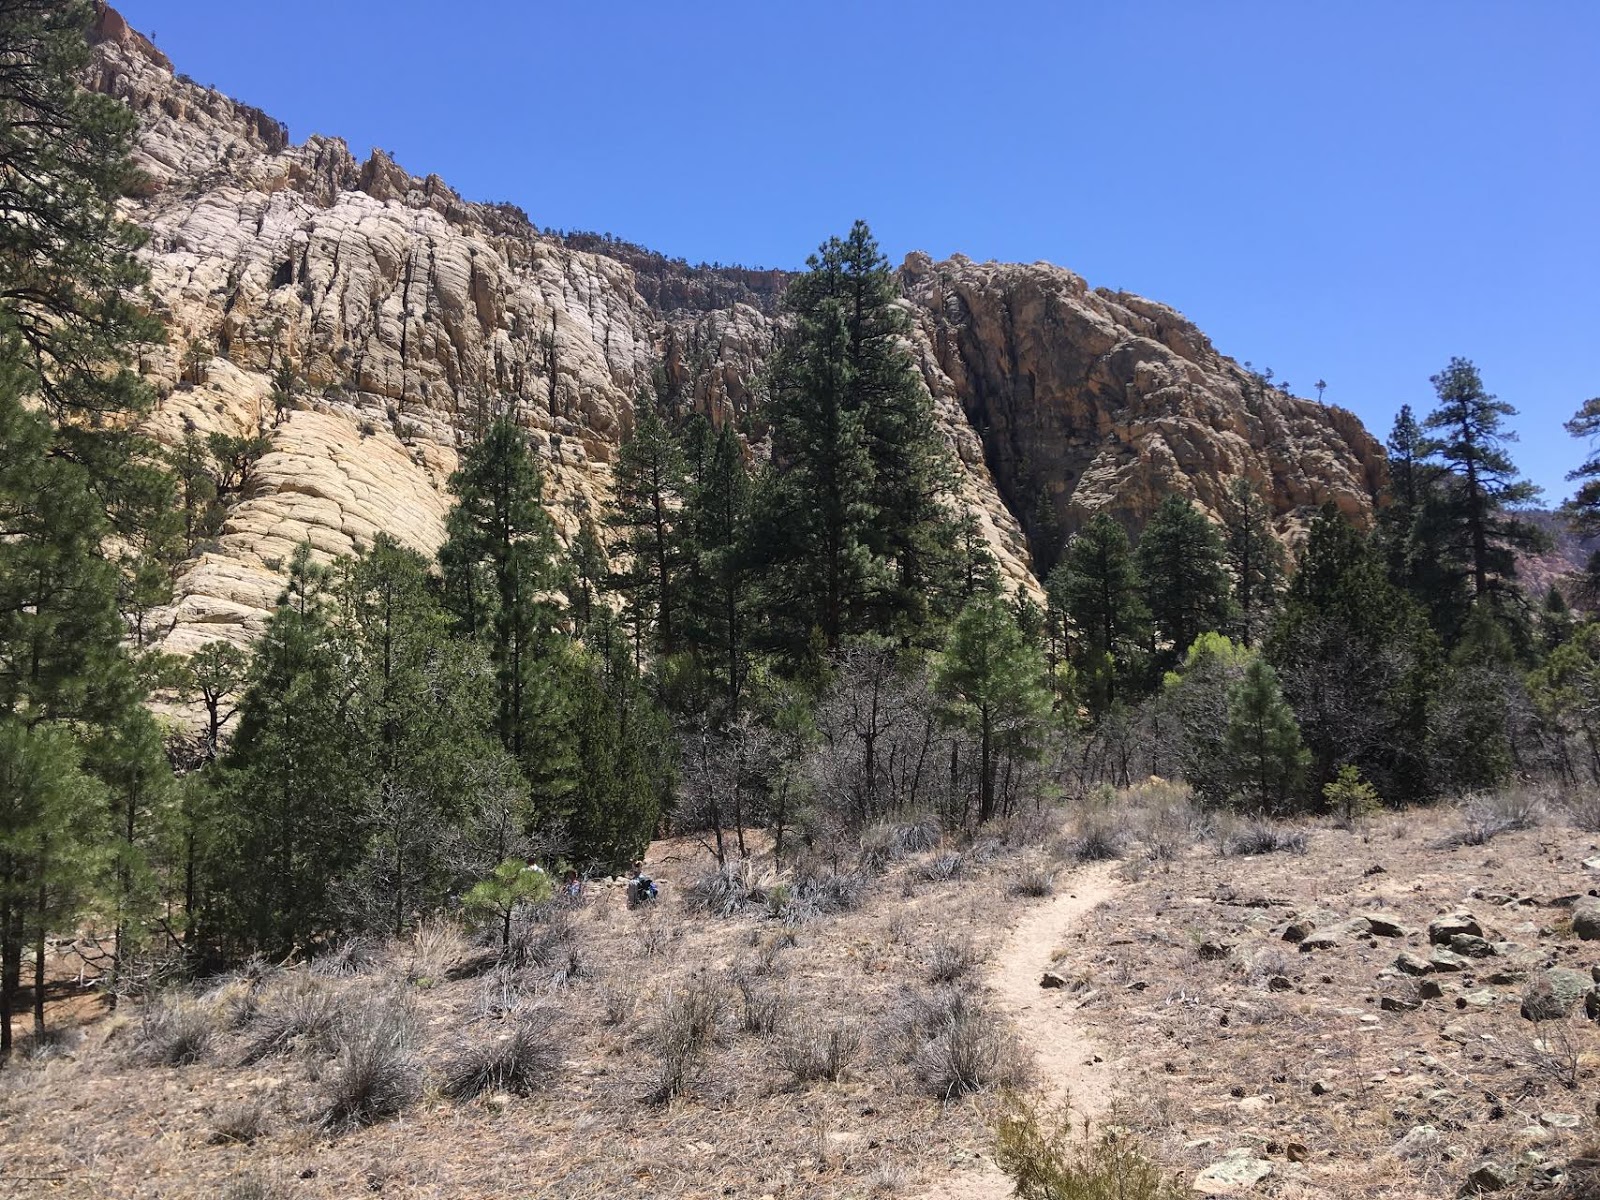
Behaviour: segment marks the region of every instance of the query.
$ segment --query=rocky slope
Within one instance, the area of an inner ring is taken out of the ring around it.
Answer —
[[[661,369],[674,404],[725,421],[752,412],[759,370],[782,334],[782,272],[690,267],[606,238],[543,234],[512,206],[467,203],[436,176],[411,177],[380,150],[359,161],[342,140],[314,135],[299,145],[268,115],[177,76],[161,53],[107,8],[99,19],[89,85],[125,100],[140,116],[139,181],[127,213],[148,230],[153,297],[171,337],[142,364],[163,397],[153,425],[169,441],[188,429],[267,430],[273,443],[223,532],[183,573],[168,646],[183,652],[215,637],[248,638],[271,605],[289,549],[306,538],[328,555],[348,552],[382,528],[427,551],[442,537],[444,490],[462,431],[491,404],[511,405],[546,457],[549,502],[563,532],[606,501],[611,460],[631,425],[634,399]],[[1261,389],[1177,312],[1137,297],[1091,290],[1076,274],[1047,264],[1011,265],[910,256],[901,270],[915,353],[962,473],[962,491],[1013,584],[1033,588],[1033,550],[1045,556],[1090,513],[1106,508],[1136,530],[1166,491],[1179,490],[1211,508],[1239,472],[1261,484],[1288,535],[1326,498],[1357,518],[1367,513],[1383,467],[1380,448],[1351,414]],[[272,424],[271,374],[285,363],[304,381],[291,413]]]

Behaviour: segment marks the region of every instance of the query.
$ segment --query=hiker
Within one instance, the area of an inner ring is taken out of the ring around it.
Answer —
[[[570,867],[566,872],[563,880],[562,889],[563,896],[570,906],[576,907],[581,904],[583,895],[583,884],[576,870]]]
[[[655,899],[658,894],[657,884],[643,871],[643,862],[636,861],[630,870],[627,891],[628,907],[632,908]]]

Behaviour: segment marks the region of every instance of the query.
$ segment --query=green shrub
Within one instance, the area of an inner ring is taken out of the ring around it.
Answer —
[[[1016,1196],[1023,1200],[1179,1200],[1183,1193],[1142,1154],[1137,1143],[1126,1131],[1109,1127],[1096,1138],[1078,1137],[1073,1128],[1070,1110],[1064,1107],[1047,1119],[1022,1099],[1009,1096],[997,1127],[997,1163],[1013,1182]]]

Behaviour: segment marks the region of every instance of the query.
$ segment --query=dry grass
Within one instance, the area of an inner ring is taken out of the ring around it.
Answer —
[[[303,970],[284,974],[262,992],[246,1024],[247,1039],[239,1063],[248,1066],[269,1056],[290,1053],[299,1050],[315,1053],[331,1049],[341,1010],[341,993],[325,979]]]
[[[210,1051],[214,1035],[214,1018],[209,1008],[187,994],[170,992],[157,996],[145,1005],[132,1042],[138,1062],[154,1066],[187,1066],[200,1062]]]
[[[585,970],[555,989],[557,967],[505,963],[481,978],[423,977],[409,984],[410,943],[391,944],[362,971],[321,978],[301,969],[228,978],[204,997],[215,1021],[211,1053],[179,1071],[130,1064],[140,1005],[88,1019],[77,1045],[36,1069],[0,1071],[0,1130],[8,1178],[49,1175],[69,1200],[220,1196],[228,1182],[255,1179],[309,1200],[374,1193],[398,1198],[650,1195],[672,1200],[719,1194],[844,1197],[937,1194],[950,1167],[990,1153],[1003,1088],[1027,1085],[1028,1057],[1007,1030],[1005,999],[982,962],[945,986],[928,983],[929,953],[943,940],[990,957],[1015,923],[1044,910],[1045,902],[1019,904],[1008,888],[1058,838],[1018,851],[1009,827],[977,840],[899,853],[863,883],[859,906],[791,926],[773,920],[766,903],[714,921],[683,892],[709,865],[680,842],[656,847],[649,871],[667,884],[660,905],[629,912],[620,887],[597,886],[546,959],[579,951]],[[1070,986],[1040,995],[1035,1010],[1085,1030],[1112,1086],[1128,1097],[1125,1117],[1162,1170],[1187,1177],[1236,1144],[1272,1160],[1265,1196],[1453,1196],[1480,1151],[1518,1160],[1517,1134],[1548,1112],[1589,1114],[1600,1031],[1576,1019],[1577,1091],[1541,1072],[1526,1043],[1539,1031],[1516,1015],[1523,982],[1488,984],[1499,970],[1592,961],[1548,900],[1597,886],[1580,864],[1600,849],[1567,829],[1502,833],[1489,847],[1432,848],[1454,813],[1379,816],[1358,833],[1315,824],[1304,855],[1222,856],[1193,850],[1198,824],[1182,797],[1152,787],[1150,803],[1115,797],[1129,856],[1151,872],[1069,929],[1053,968]],[[278,1015],[297,989],[321,989],[308,1010],[356,1011],[400,984],[416,1016],[403,1048],[424,1087],[391,1119],[326,1136],[320,1122],[344,1043],[327,1022]],[[1379,1009],[1400,949],[1427,955],[1426,920],[1464,905],[1517,952],[1438,979],[1448,994],[1407,1013]],[[519,1096],[492,1084],[472,1102],[446,1096],[447,1067],[467,1049],[500,1043],[530,1005],[547,1009],[562,1064]],[[1329,931],[1355,915],[1380,916],[1419,932],[1407,938],[1343,935],[1335,948],[1302,953],[1278,931],[1297,912]],[[827,1082],[830,1025],[837,1019],[862,1032],[861,1046]],[[216,1137],[239,1108],[260,1101],[265,1120],[250,1142]],[[710,985],[714,1020],[681,1011],[664,1023],[668,1000]],[[1400,1138],[1424,1123],[1440,1133],[1432,1151],[1399,1157]],[[1567,1159],[1586,1133],[1544,1130],[1548,1161]],[[1486,988],[1504,998],[1491,1007],[1456,1009],[1455,997]],[[239,1065],[272,1023],[281,1031],[261,1058]],[[1058,865],[1057,894],[1077,892],[1077,868]],[[647,1103],[669,1075],[682,1081],[662,1104]],[[699,1047],[664,1069],[668,1043]],[[1234,946],[1220,959],[1195,953],[1205,941]],[[946,853],[961,860],[956,872],[926,871]],[[1288,1161],[1289,1144],[1308,1146],[1307,1162]],[[282,1180],[259,1173],[264,1163],[284,1163]],[[763,859],[763,875],[792,881]]]
[[[371,996],[365,1003],[347,1013],[337,1029],[335,1060],[322,1076],[316,1119],[324,1129],[343,1131],[373,1124],[397,1115],[416,1101],[421,1091],[421,1073],[412,1053],[414,1019],[405,994]]]
[[[507,1019],[508,1030],[494,1032],[488,1037],[476,1036],[461,1047],[443,1067],[440,1089],[442,1094],[453,1099],[469,1099],[485,1092],[504,1092],[519,1096],[528,1096],[554,1078],[562,1063],[561,1050],[556,1040],[551,1013],[535,1008],[518,1012]]]

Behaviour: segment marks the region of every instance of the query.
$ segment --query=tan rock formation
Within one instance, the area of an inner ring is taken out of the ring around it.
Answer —
[[[302,539],[329,556],[348,552],[382,528],[429,552],[441,539],[446,484],[462,434],[491,403],[511,407],[546,457],[547,499],[564,534],[607,499],[613,454],[632,424],[633,401],[659,371],[671,404],[725,420],[755,408],[760,370],[782,333],[782,272],[695,268],[596,235],[545,236],[512,206],[468,204],[436,177],[413,178],[379,150],[359,162],[341,140],[315,136],[296,146],[270,116],[176,76],[157,50],[106,9],[88,82],[127,101],[142,121],[137,161],[144,177],[126,209],[148,231],[153,300],[171,335],[143,366],[164,397],[152,422],[157,435],[175,441],[186,428],[268,431],[273,445],[220,537],[185,569],[168,644],[184,651],[215,637],[248,638],[282,585],[278,568]],[[1102,506],[1137,528],[1166,490],[1181,490],[1213,509],[1229,477],[1242,472],[1264,487],[1286,532],[1325,498],[1355,516],[1368,512],[1382,453],[1350,413],[1254,390],[1247,376],[1173,310],[1132,296],[1096,292],[1058,267],[941,262],[913,254],[901,271],[913,320],[912,346],[962,474],[962,501],[975,510],[1008,578],[1035,589],[1026,530],[1044,550]],[[304,382],[294,413],[274,427],[267,398],[272,372],[286,361]],[[181,384],[181,363],[206,357],[201,384]]]

